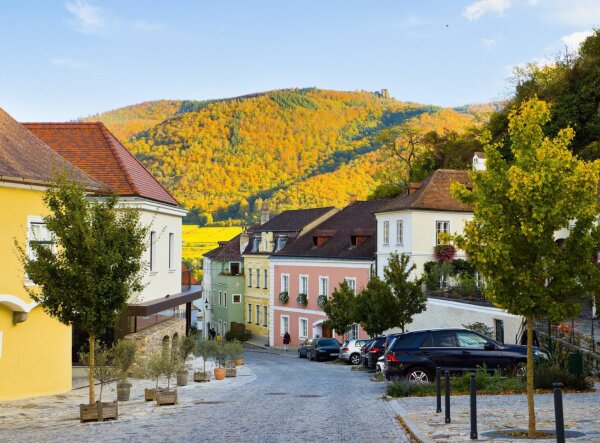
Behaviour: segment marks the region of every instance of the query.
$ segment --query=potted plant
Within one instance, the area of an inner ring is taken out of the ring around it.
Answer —
[[[177,386],[185,386],[188,384],[189,376],[189,366],[187,363],[188,358],[191,356],[196,346],[196,341],[194,337],[190,336],[186,336],[181,339],[179,343],[178,355],[180,360],[180,368],[177,372]]]
[[[163,351],[157,351],[147,356],[144,362],[143,372],[145,377],[156,381],[155,388],[146,388],[144,392],[146,401],[153,401],[156,397],[156,393],[160,390],[159,385],[160,378],[163,374],[164,368],[164,360],[165,356]]]
[[[317,299],[317,305],[322,309],[324,308],[327,302],[327,296],[325,295],[319,295]]]
[[[181,360],[177,349],[170,351],[163,351],[162,361],[163,373],[167,381],[167,387],[156,392],[156,400],[157,406],[168,405],[173,405],[177,404],[177,389],[170,390],[170,384],[172,379],[181,367]]]
[[[225,378],[226,374],[225,366],[227,361],[227,353],[223,344],[217,343],[213,349],[213,357],[218,366],[214,368],[214,374],[216,380],[222,380]]]
[[[278,296],[278,300],[283,304],[287,304],[289,300],[289,298],[288,291],[282,291]]]
[[[307,294],[305,293],[299,293],[296,299],[297,302],[300,306],[305,307],[307,306],[308,302]]]
[[[206,363],[208,359],[212,357],[213,351],[213,347],[217,344],[213,341],[200,337],[197,342],[194,354],[199,357],[202,357],[203,363],[203,372],[198,371],[194,372],[194,382],[206,382],[210,381],[210,373],[206,371]]]
[[[225,351],[227,355],[226,377],[237,377],[236,360],[241,356],[241,345],[238,341],[234,341],[228,342],[224,345]]]
[[[128,381],[128,373],[135,360],[137,349],[135,342],[128,340],[119,340],[113,348],[113,367],[118,375],[117,392],[117,401],[128,401],[130,397],[130,390],[132,385]]]
[[[88,370],[91,374],[91,379],[100,381],[100,391],[98,400],[93,404],[80,404],[80,422],[91,421],[101,421],[109,419],[118,419],[118,405],[117,401],[111,402],[102,402],[103,387],[107,383],[114,379],[115,373],[113,366],[111,366],[112,350],[106,348],[96,342],[94,348],[94,354],[92,355],[88,352],[81,352],[79,355],[80,360],[89,367]],[[93,357],[95,364],[92,368],[88,366]]]

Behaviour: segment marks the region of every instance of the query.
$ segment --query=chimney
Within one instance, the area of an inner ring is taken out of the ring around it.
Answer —
[[[420,183],[418,183],[412,182],[408,184],[407,189],[408,195],[412,194],[417,191],[420,187]]]
[[[240,254],[244,254],[243,253],[248,245],[249,241],[249,235],[246,229],[244,229],[240,236],[239,242],[240,250]]]
[[[263,201],[261,209],[261,218],[260,222],[261,224],[262,225],[269,221],[269,210],[268,203],[267,201]]]

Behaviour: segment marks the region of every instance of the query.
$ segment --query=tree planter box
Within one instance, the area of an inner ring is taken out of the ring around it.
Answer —
[[[132,385],[129,383],[120,383],[118,384],[117,385],[117,400],[120,401],[128,401],[130,398],[130,390]]]
[[[180,386],[186,386],[188,383],[189,377],[189,373],[186,369],[186,371],[181,371],[177,372],[177,385]]]
[[[157,392],[156,396],[156,400],[157,406],[170,405],[174,405],[178,404],[177,390],[168,390],[164,389]]]
[[[154,401],[156,397],[156,392],[161,390],[161,388],[155,389],[156,388],[152,388],[150,389],[146,388],[144,391],[145,397],[145,401]]]
[[[209,382],[210,380],[210,373],[208,372],[194,372],[194,378],[193,378],[195,382]]]
[[[237,369],[235,368],[226,368],[226,377],[237,377]]]
[[[118,402],[97,402],[94,404],[80,404],[80,422],[95,421],[102,421],[111,419],[118,420]]]

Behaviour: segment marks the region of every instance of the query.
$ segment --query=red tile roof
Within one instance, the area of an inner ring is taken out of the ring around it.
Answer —
[[[76,122],[74,123],[23,123],[24,126],[68,161],[76,166],[120,196],[137,196],[176,206],[178,202],[113,135],[101,122]]]
[[[23,182],[31,184],[41,183],[53,183],[59,174],[64,173],[69,179],[82,185],[88,189],[105,189],[104,185],[94,180],[79,169],[64,159],[32,134],[0,107],[0,181]]]

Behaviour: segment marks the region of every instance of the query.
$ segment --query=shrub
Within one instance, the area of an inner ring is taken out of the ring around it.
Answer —
[[[564,388],[582,391],[589,390],[593,387],[593,383],[586,377],[569,373],[568,369],[564,368],[552,363],[548,363],[544,364],[539,364],[534,366],[534,387],[537,389],[553,389],[553,383],[561,382]]]
[[[180,360],[181,366],[182,369],[186,369],[186,363],[188,358],[194,351],[196,347],[196,339],[192,336],[185,336],[179,341],[178,352],[178,356]]]
[[[118,375],[120,384],[128,384],[127,376],[129,371],[135,360],[137,349],[136,343],[131,340],[119,340],[115,345],[113,349],[113,365]]]
[[[406,380],[401,380],[388,384],[387,389],[387,395],[394,397],[424,396],[429,396],[435,394],[435,383],[416,384],[410,383]]]
[[[289,296],[287,291],[282,291],[278,296],[278,300],[283,304],[287,304],[289,300]]]
[[[245,335],[244,331],[238,330],[230,330],[225,333],[225,337],[226,341],[240,341],[240,342],[245,340]]]
[[[305,307],[307,306],[308,302],[307,294],[303,293],[299,293],[296,299],[297,302],[300,306]]]

